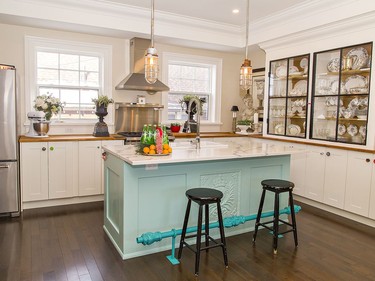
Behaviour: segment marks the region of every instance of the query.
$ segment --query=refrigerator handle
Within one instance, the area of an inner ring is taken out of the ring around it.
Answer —
[[[11,166],[7,165],[0,165],[0,169],[3,168],[9,168]]]

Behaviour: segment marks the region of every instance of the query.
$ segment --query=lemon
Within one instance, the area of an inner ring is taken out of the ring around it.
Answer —
[[[169,153],[168,149],[164,149],[162,153],[164,154],[168,154]]]
[[[154,149],[150,149],[149,154],[156,154],[156,151]]]
[[[165,150],[169,149],[169,145],[167,144],[163,144],[163,150]]]
[[[150,150],[155,150],[156,149],[155,145],[151,144],[153,145],[150,145]]]
[[[169,147],[168,149],[168,153],[172,153],[172,147]]]

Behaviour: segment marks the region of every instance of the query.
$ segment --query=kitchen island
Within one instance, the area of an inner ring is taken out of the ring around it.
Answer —
[[[262,188],[260,184],[261,180],[268,178],[275,178],[288,179],[290,172],[290,152],[287,147],[255,142],[248,138],[236,138],[229,141],[216,142],[202,141],[200,149],[196,149],[194,145],[187,141],[172,143],[173,152],[166,156],[154,156],[140,155],[136,153],[136,147],[132,145],[120,146],[109,146],[105,147],[104,175],[105,185],[104,229],[123,259],[134,257],[170,249],[171,245],[170,239],[166,239],[148,246],[137,244],[136,238],[147,232],[168,231],[172,229],[181,229],[187,201],[185,191],[190,188],[197,187],[210,187],[218,189],[223,192],[222,208],[224,217],[255,214],[258,208]],[[254,220],[236,227],[224,229],[226,236],[234,235],[254,230]],[[196,225],[197,207],[193,204],[190,219],[190,226]],[[264,211],[273,210],[273,197],[266,197]],[[282,196],[280,206],[282,208],[287,207],[287,198]],[[217,229],[212,229],[213,237],[218,234]],[[215,221],[217,216],[213,215],[211,219]],[[249,234],[249,248],[251,239]]]

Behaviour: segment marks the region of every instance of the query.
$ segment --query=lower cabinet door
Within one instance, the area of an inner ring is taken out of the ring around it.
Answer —
[[[102,141],[86,141],[84,142],[79,142],[79,186],[78,191],[80,196],[84,196],[100,194],[102,193],[102,168],[101,149]]]
[[[49,186],[49,199],[65,198],[72,197],[77,195],[78,175],[78,142],[50,142],[48,150],[49,154]]]
[[[26,202],[44,200],[48,199],[48,142],[31,142],[29,143],[21,143],[20,148],[20,163],[21,185],[21,198],[22,202]]]
[[[324,193],[324,186],[325,164],[325,150],[321,147],[317,147],[309,146],[306,156],[306,179],[305,184],[306,188],[305,193],[305,197],[321,202],[323,201]]]
[[[348,164],[346,181],[345,204],[344,209],[351,212],[364,216],[368,216],[369,214],[370,193],[371,183],[371,179],[373,166],[372,161],[372,154],[367,153],[355,152],[348,152]]]

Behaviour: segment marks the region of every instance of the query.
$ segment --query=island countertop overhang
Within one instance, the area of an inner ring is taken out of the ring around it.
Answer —
[[[135,145],[115,146],[103,146],[104,151],[113,155],[121,159],[125,162],[133,166],[144,165],[180,163],[203,161],[208,161],[232,159],[239,159],[259,157],[272,156],[288,155],[299,152],[295,149],[291,149],[286,146],[249,141],[241,141],[233,140],[225,143],[219,143],[215,146],[202,147],[199,149],[192,147],[185,147],[172,144],[173,151],[170,155],[154,156],[137,154]]]

